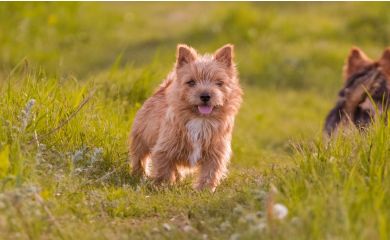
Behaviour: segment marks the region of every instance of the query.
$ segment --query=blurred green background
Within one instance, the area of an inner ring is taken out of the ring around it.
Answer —
[[[389,42],[389,23],[388,4],[384,3],[216,3],[209,2],[199,3],[170,3],[16,3],[0,4],[0,32],[0,61],[2,69],[9,70],[25,57],[33,64],[59,76],[72,75],[82,78],[100,73],[111,67],[119,57],[121,66],[128,64],[139,66],[147,64],[154,60],[161,67],[168,71],[174,59],[176,43],[186,43],[193,46],[202,52],[211,51],[228,42],[235,44],[238,63],[243,82],[261,87],[269,87],[303,89],[315,89],[321,92],[332,92],[339,87],[341,67],[350,47],[357,44],[375,58]]]

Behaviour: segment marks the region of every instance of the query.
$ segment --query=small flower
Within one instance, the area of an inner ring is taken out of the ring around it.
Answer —
[[[288,215],[288,211],[287,207],[282,204],[278,203],[274,204],[272,211],[275,218],[279,219],[279,220],[283,219]]]
[[[169,231],[172,229],[170,225],[168,223],[164,223],[163,226],[164,230]]]

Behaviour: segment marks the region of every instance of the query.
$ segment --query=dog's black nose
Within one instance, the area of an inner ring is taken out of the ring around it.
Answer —
[[[200,99],[204,102],[205,102],[205,103],[209,101],[211,97],[208,93],[203,93],[200,95]]]

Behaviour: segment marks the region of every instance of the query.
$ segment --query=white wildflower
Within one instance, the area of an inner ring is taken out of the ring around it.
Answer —
[[[287,207],[282,204],[278,203],[276,203],[275,205],[274,203],[273,210],[273,214],[276,219],[280,219],[280,220],[285,218],[288,214],[288,210]]]
[[[166,231],[170,231],[171,230],[171,226],[167,223],[165,223],[164,222],[163,227]]]

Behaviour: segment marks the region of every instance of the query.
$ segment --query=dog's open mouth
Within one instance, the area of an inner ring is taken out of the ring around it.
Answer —
[[[213,106],[203,105],[198,105],[198,111],[203,115],[207,115],[211,113],[213,109]]]

